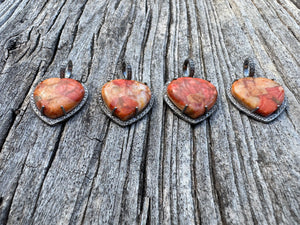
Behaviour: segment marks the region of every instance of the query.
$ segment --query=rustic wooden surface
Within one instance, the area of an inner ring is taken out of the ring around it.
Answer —
[[[49,1],[35,0],[0,0],[0,192],[0,224],[300,224],[300,77],[300,18],[299,1],[293,0],[178,0],[165,1],[145,0],[139,1],[117,0],[108,1],[78,0]],[[289,104],[287,110],[272,123],[266,124],[254,120],[239,112],[230,102],[226,95],[226,89],[234,79],[242,77],[242,61],[247,56],[253,56],[257,65],[257,74],[275,79],[283,85]],[[64,123],[51,127],[41,121],[34,113],[29,103],[30,95],[35,87],[42,79],[59,76],[59,68],[65,66],[70,58],[74,64],[74,78],[80,80],[88,87],[90,95],[87,103],[81,111]],[[218,111],[207,120],[194,127],[177,118],[163,101],[163,87],[167,81],[182,75],[181,66],[186,57],[194,58],[196,68],[196,76],[210,80],[219,90]],[[121,73],[118,63],[123,60],[131,63],[133,70],[133,78],[147,82],[154,92],[155,103],[150,113],[137,123],[125,128],[110,122],[100,109],[98,102],[101,87],[108,79],[117,78]]]

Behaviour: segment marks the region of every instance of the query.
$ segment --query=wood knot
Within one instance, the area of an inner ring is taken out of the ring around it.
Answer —
[[[12,51],[16,49],[20,46],[19,38],[17,37],[10,39],[7,44],[6,47],[6,48],[8,51]]]

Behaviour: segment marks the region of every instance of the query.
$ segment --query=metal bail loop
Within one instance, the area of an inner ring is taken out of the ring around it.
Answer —
[[[60,71],[60,78],[71,78],[72,74],[73,64],[71,60],[69,60],[68,64],[67,69],[65,68],[61,68]]]
[[[131,65],[128,64],[127,66],[125,62],[123,62],[122,65],[122,71],[125,78],[125,79],[130,80],[132,79],[132,69]]]
[[[61,68],[60,71],[60,78],[65,78],[65,73],[66,69],[65,68]]]
[[[255,73],[255,64],[252,58],[246,58],[243,64],[243,72],[245,77],[254,77]]]
[[[192,77],[194,76],[195,68],[194,62],[193,60],[188,58],[188,59],[185,60],[183,66],[183,72],[185,76]],[[189,68],[189,73],[187,70],[188,66]]]

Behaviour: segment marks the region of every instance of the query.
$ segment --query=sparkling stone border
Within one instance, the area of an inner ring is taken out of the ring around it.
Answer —
[[[153,93],[151,89],[150,88],[151,94],[151,98],[146,108],[134,117],[128,120],[124,121],[120,120],[118,117],[114,116],[105,103],[102,97],[102,93],[98,99],[102,110],[112,121],[119,125],[124,127],[136,122],[141,119],[149,112],[153,105],[154,101]]]
[[[227,88],[227,95],[234,106],[247,115],[261,122],[268,123],[274,120],[284,111],[287,106],[287,99],[285,96],[284,100],[278,109],[272,114],[266,117],[260,115],[256,113],[252,112],[237,101],[234,97],[231,92],[231,86]]]
[[[38,108],[35,103],[33,92],[32,93],[30,99],[31,106],[34,111],[39,118],[46,123],[51,126],[55,125],[66,120],[72,116],[80,110],[86,102],[88,98],[88,90],[85,85],[81,83],[85,91],[85,92],[84,96],[79,105],[78,105],[72,110],[65,115],[55,119],[50,118],[42,114]]]
[[[218,106],[217,107],[218,100],[218,98],[214,105],[214,106],[203,115],[195,119],[192,118],[184,114],[169,98],[167,94],[167,88],[171,81],[168,81],[164,87],[164,100],[167,104],[172,110],[175,114],[185,121],[191,124],[197,124],[203,121],[209,117],[217,110]]]

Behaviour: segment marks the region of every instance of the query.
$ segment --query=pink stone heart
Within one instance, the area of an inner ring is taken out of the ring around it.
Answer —
[[[53,119],[60,117],[74,109],[80,103],[84,96],[85,92],[84,88],[81,83],[73,79],[67,78],[51,78],[43,81],[39,83],[35,89],[33,94],[36,106],[40,111],[44,105],[43,114],[46,116]],[[61,105],[63,108],[62,110]]]
[[[282,87],[276,82],[272,80],[266,78],[258,77],[260,78],[246,77],[236,81],[232,84],[231,93],[239,102],[250,110],[255,110],[255,112],[263,116],[268,116],[275,112],[282,103],[284,99],[284,91]]]
[[[112,113],[123,121],[125,121],[133,117],[139,113],[144,110],[144,109],[148,104],[151,98],[151,92],[148,86],[140,82],[132,80],[120,79],[116,79],[118,80],[113,80],[105,84],[102,88],[102,97],[105,103]]]

